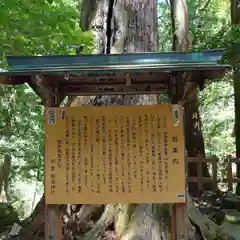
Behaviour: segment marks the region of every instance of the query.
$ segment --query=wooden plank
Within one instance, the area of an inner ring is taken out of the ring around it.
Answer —
[[[58,220],[59,218],[58,225],[58,239],[61,240],[63,239],[63,235],[62,228],[63,224],[62,226],[63,222],[61,221],[63,220],[61,215],[59,211],[58,212]]]
[[[240,178],[232,178],[232,180],[230,180],[232,183],[240,183]],[[218,182],[229,183],[229,179],[230,178],[225,178],[223,179],[218,181]]]
[[[209,157],[205,158],[201,157],[187,157],[187,162],[194,162],[198,163],[199,162],[212,162],[216,160],[216,158],[214,157]]]
[[[217,188],[217,182],[218,184],[217,179],[217,159],[214,159],[216,160],[212,162],[212,177],[213,183],[212,181],[213,188],[216,192]]]
[[[171,205],[170,205],[171,221],[171,240],[176,240],[176,208],[174,204],[173,204]]]
[[[119,95],[124,94],[122,95],[131,94],[147,94],[152,93],[150,94],[156,93],[154,94],[161,93],[167,93],[168,89],[168,88],[167,84],[157,83],[146,83],[144,84],[133,84],[129,85],[123,84],[119,84],[113,85],[115,84],[87,85],[72,85],[64,86],[64,92],[69,96],[80,96],[105,95]]]
[[[233,182],[232,167],[232,161],[230,157],[228,160],[227,172],[228,186],[228,190],[231,191],[233,190]]]
[[[62,225],[60,221],[60,215],[58,209],[59,208],[55,205],[45,205],[45,240],[61,240],[62,238],[62,233],[61,235],[62,229]]]
[[[187,224],[187,210],[186,203],[177,203],[179,204],[174,204],[172,205],[171,214],[171,240],[187,240],[188,238]]]
[[[187,216],[187,200],[186,198],[186,203],[177,204],[173,204],[171,207],[171,240],[186,240],[188,239]],[[187,158],[185,153],[184,161],[185,159],[185,173],[186,175],[185,184],[187,190],[187,183],[188,165],[186,160]]]
[[[203,190],[203,184],[202,180],[203,176],[203,169],[202,171],[203,167],[202,169],[203,162],[201,161],[196,164],[198,164],[197,167],[198,181],[198,190],[201,191]]]
[[[192,183],[197,182],[195,183],[199,182],[199,178],[197,177],[188,177],[187,181],[189,182],[187,183],[192,182]],[[201,180],[201,182],[208,183],[213,181],[214,180],[210,177],[202,177]]]

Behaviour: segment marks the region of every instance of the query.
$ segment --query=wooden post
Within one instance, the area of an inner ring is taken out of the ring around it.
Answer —
[[[59,207],[58,205],[51,205],[45,204],[45,240],[62,240],[62,218],[60,214]],[[48,95],[44,102],[45,107],[55,107],[59,106],[64,97],[64,95],[61,90],[60,92],[59,86],[57,81],[52,81],[52,85],[47,84],[46,88],[48,89]],[[45,162],[49,160],[47,158],[45,155]],[[45,182],[45,185],[50,183]],[[45,81],[43,81],[44,85]],[[45,195],[45,190],[44,193]]]
[[[62,240],[62,224],[61,217],[59,213],[58,206],[56,205],[47,205],[46,203],[45,208],[45,240]]]
[[[188,234],[187,227],[187,208],[185,203],[179,203],[177,204],[173,204],[171,208],[171,240],[187,240],[188,238],[187,232]]]
[[[176,216],[176,209],[174,205],[174,204],[170,206],[171,222],[171,240],[176,240],[176,220],[175,222]]]
[[[212,186],[214,191],[217,191],[217,186],[218,188],[217,183],[218,183],[217,180],[217,158],[213,158],[212,161],[212,180],[213,186]]]
[[[198,190],[201,191],[203,190],[203,181],[202,183],[203,172],[202,168],[203,164],[202,158],[199,158],[198,162],[196,163],[197,165],[198,183]]]
[[[227,175],[228,183],[228,191],[232,191],[233,189],[233,182],[232,167],[232,161],[231,157],[228,157],[228,162],[227,173],[228,177]]]
[[[181,203],[173,204],[171,207],[171,212],[170,210],[171,216],[171,240],[188,240],[187,217],[187,200],[186,198],[186,203]],[[188,159],[186,151],[185,154],[184,158],[185,166],[185,181],[186,193],[187,195],[188,187]],[[184,121],[184,110],[183,112],[183,123]]]

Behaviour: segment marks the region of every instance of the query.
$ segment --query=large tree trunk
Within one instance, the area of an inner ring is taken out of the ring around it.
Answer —
[[[185,144],[187,156],[190,157],[205,156],[204,141],[201,128],[201,121],[199,109],[199,104],[197,86],[195,83],[185,81],[185,92],[183,101],[185,113],[184,115],[185,123]],[[173,43],[172,47],[173,51],[187,51],[190,47],[189,39],[188,16],[188,6],[186,0],[171,0],[171,9],[172,27]],[[198,176],[197,164],[191,162],[188,166],[188,175],[194,177]],[[195,192],[197,185],[194,183],[189,185],[189,192]],[[205,164],[203,175],[208,175],[208,170]],[[183,74],[181,77],[184,78]]]
[[[83,16],[81,16],[82,22],[89,22],[84,27],[94,31],[95,38],[95,48],[94,53],[103,53],[108,54],[112,53],[135,52],[149,52],[156,51],[157,47],[157,24],[156,1],[142,0],[102,0],[95,4],[91,4],[96,6],[95,12],[88,21],[84,21]],[[114,219],[116,235],[122,239],[161,239],[162,234],[168,236],[169,232],[164,220],[162,218],[160,225],[155,213],[156,206],[152,204],[142,204],[138,205],[132,204],[117,204],[115,207]],[[156,104],[157,100],[156,95],[140,95],[136,96],[103,96],[95,101],[95,105],[101,106],[114,105],[133,105]],[[87,12],[85,7],[81,13]],[[108,205],[104,208],[108,209],[112,207]]]
[[[234,77],[234,86],[235,106],[235,135],[234,133],[236,140],[236,155],[237,159],[240,159],[240,80],[240,67],[239,63],[240,59],[240,44],[239,40],[236,40],[236,42],[232,47],[232,51],[231,58],[233,61],[230,63],[233,64],[234,70],[233,79]],[[232,27],[238,27],[239,29],[240,19],[240,6],[239,1],[233,0],[231,0],[231,15]],[[240,163],[238,163],[237,166],[237,176],[240,177]],[[240,184],[238,184],[236,189],[236,193],[240,196]]]

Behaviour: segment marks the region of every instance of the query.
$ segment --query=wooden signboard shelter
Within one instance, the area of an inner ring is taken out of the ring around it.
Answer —
[[[73,117],[76,116],[76,111],[71,108],[65,109],[57,108],[66,96],[77,96],[143,94],[157,94],[164,93],[168,94],[171,100],[172,104],[177,104],[182,103],[184,96],[184,87],[187,82],[195,82],[201,86],[205,80],[213,80],[222,76],[226,69],[230,67],[219,63],[222,58],[222,50],[210,50],[212,51],[192,52],[139,53],[128,54],[106,55],[54,56],[12,57],[7,58],[10,67],[9,71],[4,72],[0,72],[0,83],[13,85],[20,84],[28,84],[42,100],[46,108],[45,111],[47,115],[52,114],[51,110],[57,111],[64,110]],[[50,203],[60,204],[64,204],[68,202],[68,197],[58,198],[50,197],[51,189],[49,185],[50,169],[56,169],[49,165],[50,159],[45,159],[45,172],[47,180],[45,184],[46,207],[45,216],[45,240],[61,240],[61,222],[57,206]],[[187,222],[186,209],[186,193],[179,201],[175,201],[173,196],[166,197],[165,201],[172,204],[172,240],[187,239],[186,220]],[[131,106],[124,109],[125,115],[116,109],[116,121],[128,121],[129,113]],[[135,114],[140,116],[144,115],[145,107],[139,108],[133,107]],[[95,113],[88,112],[87,116],[94,120],[92,124],[96,127],[97,122]],[[184,145],[182,140],[180,146],[180,157],[184,159]],[[49,127],[47,124],[46,131],[52,133],[56,133],[56,129]],[[100,115],[103,116],[110,116],[106,107]],[[47,148],[45,157],[53,156],[55,153],[48,150]],[[80,201],[77,197],[74,203],[87,203],[89,199],[86,196],[84,202],[77,202]],[[149,113],[153,110],[155,113],[159,105],[152,106],[152,110],[146,109]],[[180,170],[184,176],[185,168],[183,163]],[[122,196],[125,203],[130,202],[127,197]],[[96,158],[96,154],[93,150],[91,156]],[[157,200],[157,194],[153,194],[152,198]],[[55,140],[46,137],[46,142]],[[174,108],[174,105],[168,105],[169,109]],[[59,137],[63,140],[64,136],[60,133]],[[113,202],[120,198],[115,198],[113,193]],[[157,139],[153,133],[153,142]],[[157,116],[153,114],[153,118],[156,120]],[[154,174],[152,169],[149,174]],[[111,132],[111,126],[107,129]],[[145,148],[145,154],[149,151]],[[89,123],[88,127],[94,126]],[[182,119],[180,114],[178,119]],[[171,132],[171,128],[166,131]],[[92,132],[95,137],[96,133]]]

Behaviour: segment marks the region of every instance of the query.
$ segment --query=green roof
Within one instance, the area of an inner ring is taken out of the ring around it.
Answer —
[[[98,86],[99,92],[103,92],[109,86],[114,94],[120,92],[113,90],[114,86],[121,87],[122,91],[128,92],[126,81],[130,79],[131,85],[144,84],[162,84],[169,85],[172,74],[182,72],[191,72],[191,78],[195,81],[201,77],[205,79],[213,79],[222,76],[224,71],[231,66],[219,63],[222,59],[223,49],[214,50],[197,52],[174,52],[152,53],[130,53],[124,54],[102,55],[57,56],[33,56],[27,57],[17,56],[11,56],[7,57],[10,69],[4,72],[0,72],[0,78],[4,78],[5,83],[16,84],[29,83],[33,76],[40,75],[49,81],[53,79],[58,80],[63,85],[72,89],[78,85],[78,90],[73,94],[93,94]],[[140,93],[144,87],[138,89]]]
[[[14,57],[11,56],[7,58],[12,73],[23,72],[30,73],[41,72],[48,73],[46,72],[71,71],[77,71],[77,70],[86,72],[97,71],[111,72],[114,71],[128,70],[135,71],[151,69],[172,69],[178,71],[180,67],[181,70],[202,69],[208,68],[213,69],[217,67],[221,67],[218,63],[222,57],[222,50],[210,50],[212,51],[192,52],[174,52],[152,53],[131,53],[125,54],[103,55],[96,55],[64,56],[66,55],[58,56],[36,56],[24,57],[20,56]]]

